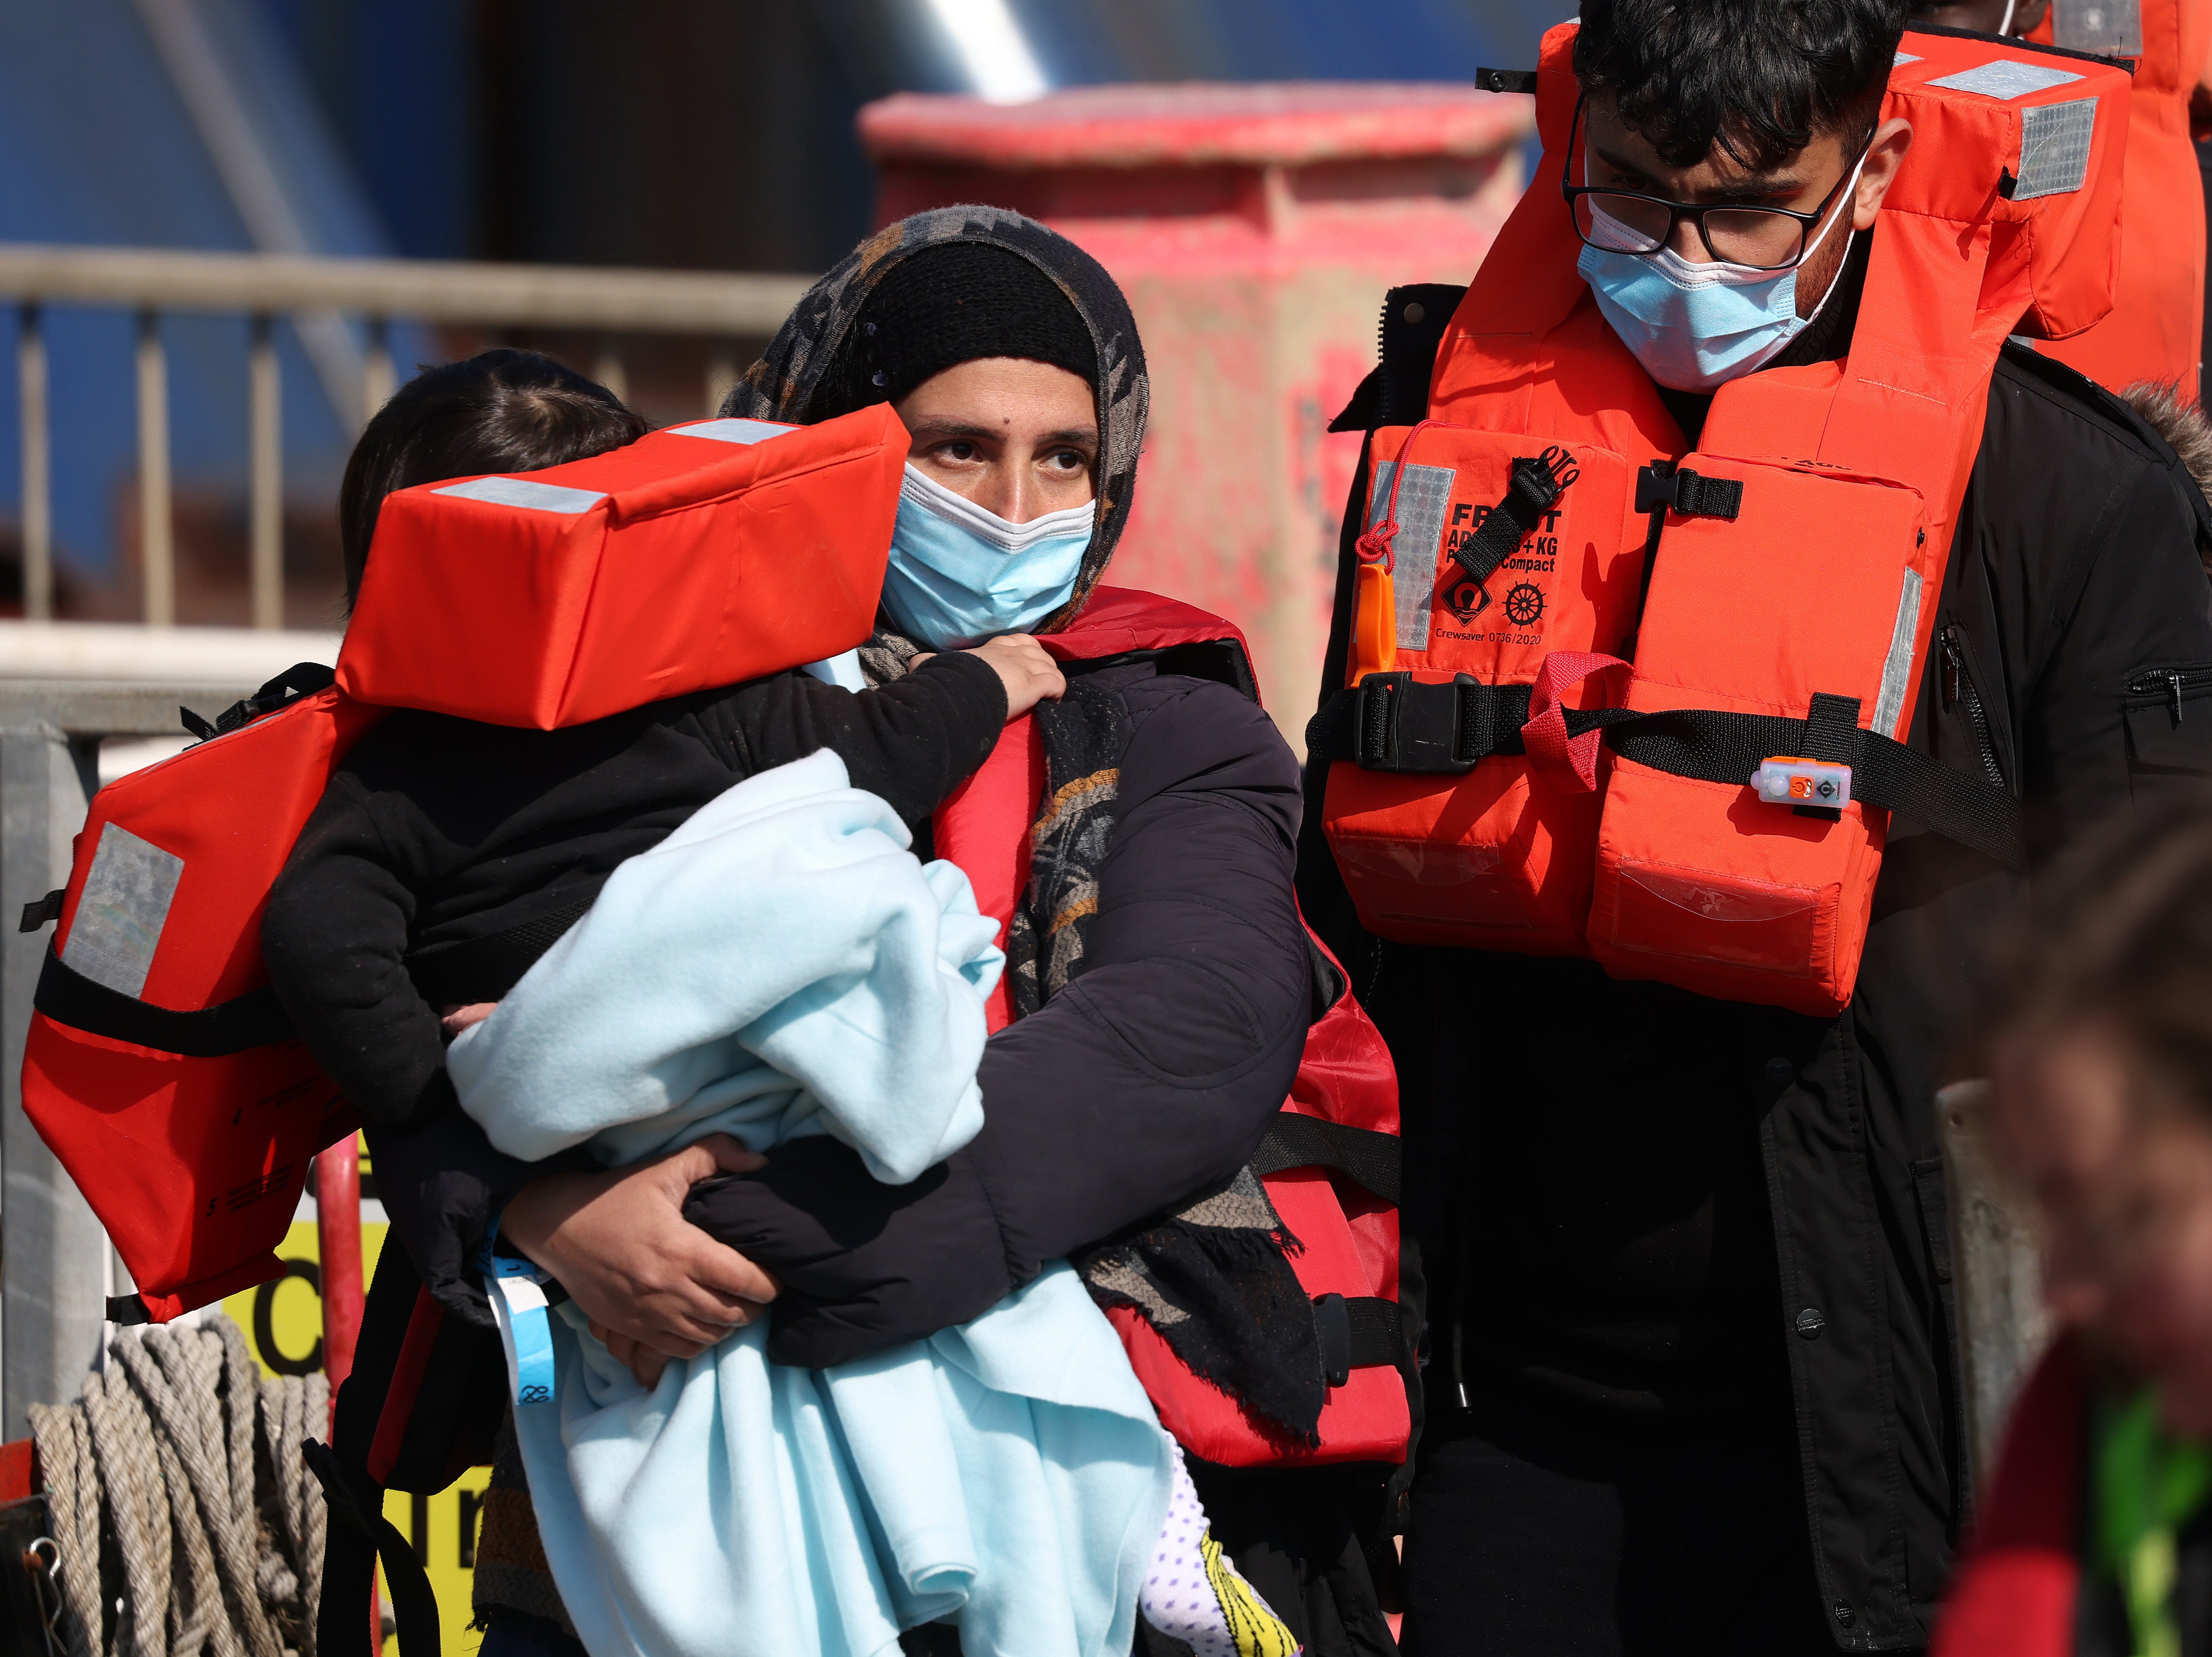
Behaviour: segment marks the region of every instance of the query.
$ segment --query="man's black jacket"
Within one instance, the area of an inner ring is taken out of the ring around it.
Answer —
[[[1326,767],[1310,767],[1299,889],[1307,917],[1346,961],[1397,1056],[1407,1108],[1407,1167],[1428,1172],[1405,1209],[1430,1279],[1429,1418],[1455,1405],[1459,1387],[1611,1426],[1644,1419],[1689,1434],[1794,1435],[1822,1605],[1838,1647],[1874,1651],[1923,1645],[1967,1498],[1944,1184],[1931,1096],[1954,1059],[1978,947],[2022,889],[1996,867],[1899,817],[1893,822],[1855,999],[1829,1021],[1608,979],[1594,963],[1381,944],[1360,934],[1320,829]],[[2022,344],[2008,345],[1995,373],[1984,435],[1961,513],[1909,742],[1948,765],[1998,778],[2023,804],[2038,864],[2098,818],[2150,791],[2212,773],[2212,597],[2198,554],[2212,518],[2175,454],[2118,400]],[[1393,294],[1392,321],[1418,291],[1427,327],[1385,326],[1385,361],[1346,416],[1362,428],[1419,420],[1437,340],[1457,292],[1422,288]],[[1352,540],[1367,503],[1355,481],[1325,686],[1343,682]],[[1668,1317],[1651,1314],[1687,1273],[1698,1291]]]

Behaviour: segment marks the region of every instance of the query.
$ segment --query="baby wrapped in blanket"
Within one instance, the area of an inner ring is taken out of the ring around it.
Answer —
[[[644,1389],[565,1304],[524,1327],[507,1296],[494,1295],[514,1367],[550,1339],[550,1399],[517,1404],[515,1426],[551,1574],[592,1657],[866,1657],[896,1650],[898,1631],[936,1620],[957,1625],[964,1657],[1121,1657],[1130,1650],[1141,1594],[1149,1620],[1203,1652],[1291,1652],[1288,1635],[1202,1539],[1204,1515],[1110,1326],[1064,1261],[973,1322],[854,1363],[814,1371],[768,1363],[766,1323],[756,1321]],[[960,870],[912,857],[904,825],[828,751],[741,781],[610,877],[592,908],[447,1055],[462,1102],[501,1150],[533,1160],[585,1143],[611,1166],[636,1162],[722,1131],[762,1152],[795,1135],[828,1132],[855,1149],[876,1178],[902,1184],[965,1144],[981,1127],[984,1002],[1004,962]]]

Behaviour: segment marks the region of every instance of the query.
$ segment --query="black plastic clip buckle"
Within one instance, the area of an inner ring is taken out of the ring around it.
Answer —
[[[1473,769],[1480,756],[1463,756],[1461,737],[1467,723],[1462,715],[1463,697],[1480,688],[1473,676],[1461,673],[1451,684],[1418,683],[1408,671],[1367,674],[1358,689],[1354,713],[1355,758],[1362,768],[1401,774],[1459,774]]]
[[[1518,70],[1479,66],[1475,72],[1475,83],[1479,88],[1494,93],[1534,94],[1537,91],[1538,72],[1534,70]]]
[[[1352,1366],[1352,1342],[1349,1308],[1342,1295],[1332,1293],[1316,1297],[1312,1303],[1315,1328],[1325,1379],[1329,1388],[1340,1388],[1348,1384]]]
[[[1666,508],[1685,517],[1713,517],[1732,521],[1740,515],[1744,487],[1741,480],[1704,476],[1690,470],[1678,470],[1666,463],[1655,463],[1638,470],[1634,510],[1645,514]]]

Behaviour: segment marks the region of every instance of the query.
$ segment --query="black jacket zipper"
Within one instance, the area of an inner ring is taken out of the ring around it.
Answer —
[[[1945,627],[1941,640],[1942,664],[1942,701],[1947,708],[1965,701],[1966,717],[1974,734],[1982,768],[1989,780],[1998,788],[2006,787],[2006,780],[1997,756],[1989,719],[1966,655],[1962,628],[1954,623]]]
[[[2140,675],[2128,681],[2127,692],[2131,696],[2158,695],[2168,704],[2174,723],[2179,725],[2185,719],[2184,697],[2186,691],[2212,683],[2212,667],[2196,667],[2158,671]]]

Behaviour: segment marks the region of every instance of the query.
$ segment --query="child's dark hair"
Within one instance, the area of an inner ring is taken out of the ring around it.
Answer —
[[[398,390],[368,423],[349,460],[340,492],[339,522],[348,615],[356,602],[381,503],[392,491],[448,478],[538,470],[590,457],[634,441],[647,431],[647,422],[606,389],[546,355],[526,350],[498,348],[457,362],[427,367]]]
[[[2212,1120],[2212,793],[2191,790],[2136,809],[2114,820],[2039,877],[2028,918],[2005,950],[2001,1007],[1990,1024],[1994,1039],[2046,1039],[2086,1027],[2102,1027],[2118,1038],[2148,1096],[2179,1102]]]

